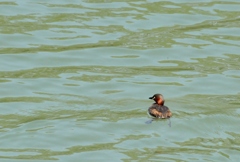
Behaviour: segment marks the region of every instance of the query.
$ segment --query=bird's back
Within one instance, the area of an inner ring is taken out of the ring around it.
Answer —
[[[148,111],[150,115],[155,116],[153,117],[168,118],[172,116],[172,114],[168,107],[163,105],[159,105],[155,103],[150,107],[149,107]]]

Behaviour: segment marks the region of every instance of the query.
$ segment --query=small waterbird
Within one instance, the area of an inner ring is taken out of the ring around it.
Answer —
[[[164,98],[162,94],[155,94],[151,97],[148,98],[151,99],[155,101],[155,103],[154,103],[150,106],[148,110],[148,114],[155,118],[167,119],[168,118],[169,120],[172,115],[172,113],[168,107],[164,105],[165,100],[164,99]],[[153,120],[152,118],[152,120],[145,122],[148,124],[150,124]],[[171,126],[171,122],[170,121],[169,126]]]

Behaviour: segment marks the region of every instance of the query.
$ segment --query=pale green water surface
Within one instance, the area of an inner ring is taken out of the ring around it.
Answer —
[[[6,1],[2,0],[0,4],[0,138],[0,162],[20,162],[31,161],[35,162],[56,161],[67,162],[90,161],[118,162],[123,161],[202,162],[239,161],[240,155],[240,23],[240,1],[232,0],[171,0],[167,1],[155,0],[127,0],[123,1],[101,0],[85,0],[81,1],[69,0],[48,1],[12,0]],[[171,119],[172,126],[168,127],[168,120],[158,120],[148,125],[144,122],[150,119],[147,114],[147,108],[153,103],[147,98],[155,93],[160,93],[164,94],[167,106],[171,108],[173,115]]]

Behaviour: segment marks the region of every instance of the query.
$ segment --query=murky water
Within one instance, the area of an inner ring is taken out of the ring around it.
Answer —
[[[62,0],[51,2],[47,1],[13,0],[15,1],[0,1],[0,121],[0,156],[1,162],[26,161],[111,161],[174,161],[178,162],[207,161],[229,161],[238,162],[240,155],[240,59],[240,2],[235,0],[202,0],[188,1],[184,0],[158,1],[154,0],[138,1],[84,0],[86,1]],[[168,120],[156,120],[148,125],[144,123],[150,119],[147,114],[147,109],[153,101],[147,99],[155,93],[161,93],[165,96],[166,105],[172,109],[171,127],[168,126]]]

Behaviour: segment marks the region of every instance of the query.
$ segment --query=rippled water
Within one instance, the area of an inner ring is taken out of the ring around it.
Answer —
[[[238,161],[240,156],[240,132],[239,128],[240,106],[240,19],[239,14],[240,2],[233,0],[196,0],[192,1],[182,0],[158,1],[154,0],[136,1],[89,0],[79,1],[69,0],[49,1],[12,0],[0,2],[0,124],[0,158],[2,162],[25,161],[115,161],[174,161],[178,162],[191,161]],[[165,95],[166,105],[172,109],[171,127],[168,126],[168,120],[155,120],[151,125],[144,124],[149,118],[146,112],[152,101],[147,99],[155,93],[161,93]]]

